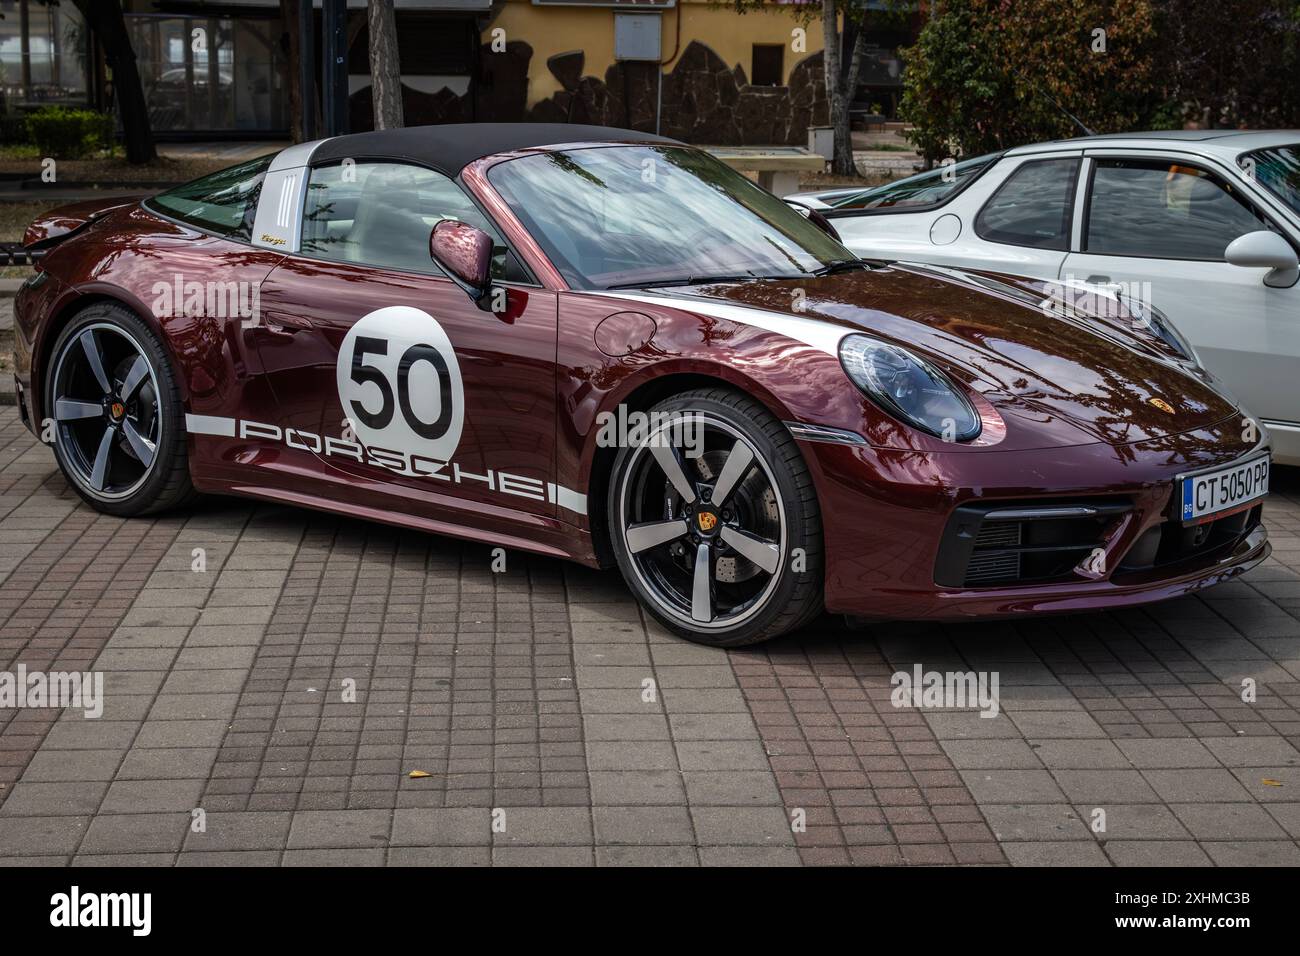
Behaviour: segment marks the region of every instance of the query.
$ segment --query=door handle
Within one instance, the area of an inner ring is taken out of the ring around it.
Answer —
[[[269,311],[264,314],[262,324],[269,332],[292,334],[299,331],[306,331],[313,329],[313,324],[310,319],[300,316],[278,311]]]
[[[1095,274],[1087,277],[1086,281],[1090,283],[1103,284],[1107,284],[1111,282],[1111,277],[1107,275]]]

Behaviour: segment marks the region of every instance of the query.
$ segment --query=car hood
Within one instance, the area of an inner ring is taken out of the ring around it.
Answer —
[[[987,273],[904,265],[818,277],[757,281],[654,290],[672,297],[675,306],[707,314],[715,312],[743,323],[746,309],[762,310],[768,328],[832,351],[843,334],[861,332],[901,345],[933,361],[953,379],[984,398],[1004,419],[1017,447],[1070,445],[1101,441],[1117,446],[1190,431],[1221,421],[1239,411],[1234,400],[1219,391],[1208,377],[1197,373],[1125,313],[1108,315],[1110,310],[1050,312],[1041,304],[1052,295],[1048,283]]]

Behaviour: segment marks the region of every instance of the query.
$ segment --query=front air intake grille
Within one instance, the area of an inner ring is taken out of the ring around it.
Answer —
[[[978,586],[1019,579],[1021,575],[1021,554],[1011,551],[991,551],[982,553],[978,551],[972,555],[968,564],[964,580],[965,586]]]
[[[1110,499],[1101,501],[1069,502],[1002,502],[995,504],[969,505],[956,508],[945,532],[935,572],[936,583],[942,586],[971,588],[1015,585],[1069,580],[1076,577],[1074,569],[1104,542],[1115,520],[1132,509],[1128,501]]]
[[[975,546],[976,550],[1003,547],[1016,547],[1022,543],[1022,523],[1018,521],[985,523],[977,535]]]
[[[1262,506],[1258,505],[1248,510],[1195,525],[1184,525],[1177,519],[1167,520],[1147,530],[1129,549],[1117,569],[1117,575],[1148,571],[1182,562],[1208,558],[1220,552],[1231,552],[1236,545],[1259,526],[1262,520]]]

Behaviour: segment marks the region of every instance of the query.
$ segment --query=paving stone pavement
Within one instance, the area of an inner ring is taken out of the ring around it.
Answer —
[[[103,717],[44,708],[0,709],[0,865],[325,865],[1298,864],[1300,851],[1300,473],[1279,470],[1265,512],[1275,556],[1244,578],[1201,595],[1120,613],[942,626],[889,625],[854,632],[832,618],[776,643],[726,653],[681,642],[645,620],[616,575],[512,552],[505,573],[493,573],[488,548],[296,509],[214,498],[189,511],[148,520],[115,520],[83,506],[10,407],[0,410],[0,670],[92,670],[105,676]],[[922,668],[998,673],[1000,711],[894,708],[890,675]],[[1255,682],[1256,700],[1242,702],[1244,679]]]

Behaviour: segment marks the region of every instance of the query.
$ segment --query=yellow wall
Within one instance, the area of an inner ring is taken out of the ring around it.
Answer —
[[[795,64],[822,49],[822,32],[820,19],[806,24],[797,21],[787,7],[742,14],[710,4],[709,0],[678,0],[678,6],[661,13],[661,47],[663,58],[673,55],[678,15],[682,16],[678,58],[693,39],[708,45],[729,67],[742,66],[748,78],[752,69],[752,45],[757,43],[786,45],[783,62],[786,82]],[[614,63],[614,16],[616,9],[534,5],[528,0],[508,0],[481,36],[484,43],[492,42],[494,29],[504,29],[506,42],[520,40],[529,44],[534,52],[529,67],[528,106],[547,98],[562,89],[545,63],[554,54],[580,50],[585,54],[583,73],[603,80],[607,68]],[[802,27],[806,34],[804,51],[794,53],[792,29]],[[670,72],[677,63],[675,59],[663,68]]]

